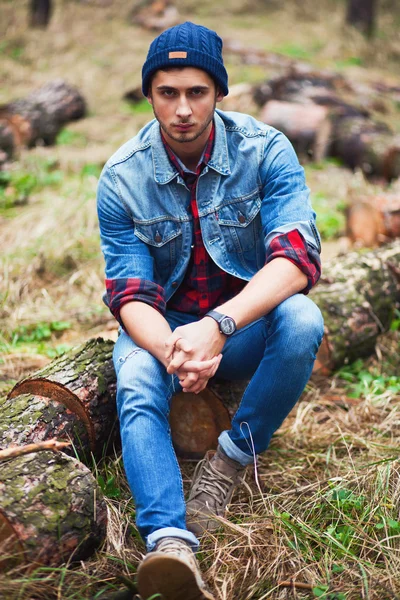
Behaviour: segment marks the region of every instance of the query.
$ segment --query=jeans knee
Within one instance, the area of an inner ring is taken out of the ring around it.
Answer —
[[[279,326],[281,326],[290,340],[294,350],[304,351],[305,347],[311,348],[316,352],[322,340],[324,329],[324,321],[320,310],[316,304],[306,296],[298,294],[282,302],[277,308],[277,315],[279,319]]]

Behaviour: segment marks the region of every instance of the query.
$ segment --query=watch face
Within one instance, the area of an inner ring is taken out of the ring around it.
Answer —
[[[228,335],[228,336],[233,334],[236,330],[236,325],[234,320],[230,317],[225,316],[220,322],[220,327],[223,334]]]

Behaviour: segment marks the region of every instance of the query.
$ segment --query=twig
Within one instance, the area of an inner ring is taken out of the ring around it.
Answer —
[[[278,582],[278,587],[284,587],[308,590],[313,590],[313,585],[302,582],[298,582],[294,580],[289,580],[291,581],[284,581]]]
[[[54,439],[36,443],[29,444],[24,446],[16,446],[6,449],[0,451],[0,460],[3,460],[39,451],[48,450],[55,451],[53,452],[59,451],[66,447],[71,445],[71,442],[61,442]]]

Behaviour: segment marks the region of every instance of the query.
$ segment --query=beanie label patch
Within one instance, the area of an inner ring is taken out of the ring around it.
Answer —
[[[168,55],[169,59],[186,59],[187,57],[187,52],[185,51],[173,51],[168,53],[170,54]]]

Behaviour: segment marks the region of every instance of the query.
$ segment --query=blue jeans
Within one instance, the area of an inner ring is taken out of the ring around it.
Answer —
[[[323,319],[317,306],[304,295],[298,294],[283,302],[267,315],[241,329],[226,341],[217,376],[230,380],[250,379],[230,429],[221,433],[219,443],[228,456],[244,465],[252,463],[255,455],[266,450],[271,438],[298,400],[310,376],[317,351],[323,336]],[[114,362],[117,374],[117,404],[120,423],[124,464],[127,477],[136,504],[136,524],[150,551],[159,539],[168,535],[182,538],[197,548],[199,540],[186,529],[185,516],[186,510],[181,473],[172,444],[168,417],[172,395],[181,391],[177,376],[167,374],[165,367],[148,352],[138,347],[123,330],[114,347]],[[191,315],[167,310],[166,317],[172,329],[199,319]]]

